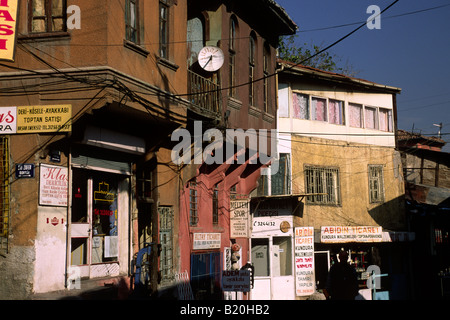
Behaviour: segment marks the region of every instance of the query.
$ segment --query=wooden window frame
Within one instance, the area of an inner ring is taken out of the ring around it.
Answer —
[[[45,16],[33,16],[33,10],[34,0],[30,0],[28,3],[28,32],[31,34],[48,34],[63,33],[67,33],[67,0],[45,0],[44,4],[45,8]],[[52,1],[62,1],[62,15],[52,15]],[[38,19],[44,19],[45,23],[45,31],[33,31],[33,22]],[[52,30],[53,19],[57,18],[63,20],[62,26],[62,30]]]

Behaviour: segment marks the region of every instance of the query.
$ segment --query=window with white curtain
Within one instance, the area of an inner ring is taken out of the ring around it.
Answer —
[[[303,119],[309,119],[309,96],[304,94],[294,93],[293,94],[293,116],[294,118]]]
[[[349,124],[351,127],[362,128],[362,118],[363,120],[362,113],[362,105],[351,103],[348,105],[349,119]]]
[[[380,108],[379,111],[379,130],[389,132],[393,132],[392,117],[392,110]]]
[[[327,101],[326,99],[313,97],[311,101],[311,118],[312,120],[323,121],[327,121]]]
[[[335,100],[330,99],[329,102],[328,106],[329,110],[329,123],[342,125],[345,124],[344,109],[344,105],[343,101]]]
[[[365,107],[364,110],[364,118],[365,128],[372,129],[377,129],[377,123],[376,118],[377,120],[376,113],[376,108],[369,107]]]

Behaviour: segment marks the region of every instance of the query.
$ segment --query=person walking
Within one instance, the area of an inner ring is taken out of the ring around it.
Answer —
[[[329,299],[334,300],[354,300],[358,293],[358,284],[356,271],[348,262],[348,253],[342,249],[338,254],[339,258],[339,262],[334,264],[330,269],[328,276],[326,288],[327,293]]]

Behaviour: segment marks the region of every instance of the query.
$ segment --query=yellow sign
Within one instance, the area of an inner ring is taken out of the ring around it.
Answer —
[[[71,105],[48,105],[46,106],[27,106],[17,107],[17,133],[37,133],[48,132],[71,132],[71,125],[72,109]]]
[[[14,61],[15,50],[16,40],[16,27],[18,8],[18,0],[0,0],[0,60]]]

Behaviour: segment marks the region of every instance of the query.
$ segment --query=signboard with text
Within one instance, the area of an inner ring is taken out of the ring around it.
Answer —
[[[0,134],[19,134],[52,132],[71,132],[72,105],[47,105],[45,106],[24,106],[0,107]]]
[[[370,226],[322,226],[321,229],[321,243],[337,243],[360,242],[383,242],[382,227]]]
[[[17,28],[18,4],[18,0],[0,0],[0,60],[10,61],[14,61],[16,43],[17,33]]]
[[[248,236],[248,232],[249,228],[248,224],[249,218],[249,202],[248,198],[243,200],[230,200],[230,228],[231,238],[238,238],[242,237],[247,238]]]
[[[251,275],[249,270],[238,270],[230,271],[232,270],[223,271],[222,278],[222,288],[225,292],[229,291],[250,292],[250,279]]]
[[[66,167],[49,165],[45,164],[41,164],[40,167],[39,194],[39,205],[62,206],[67,206],[68,188],[68,168]]]
[[[315,291],[315,277],[314,246],[314,227],[296,227],[295,230],[295,268],[296,290],[296,296],[305,296],[313,294]]]
[[[220,249],[221,245],[221,233],[194,233],[193,236],[193,249],[196,250]]]

